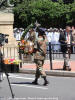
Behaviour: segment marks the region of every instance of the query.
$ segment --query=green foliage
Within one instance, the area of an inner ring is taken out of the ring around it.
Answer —
[[[23,40],[25,36],[29,30],[29,29],[35,27],[33,26],[35,25],[31,24],[28,26],[27,27],[24,32],[21,38],[21,40]]]
[[[60,0],[57,2],[53,2],[50,0],[21,0],[23,1],[19,3],[18,0],[16,0],[16,7],[14,8],[15,20],[15,25],[18,27],[24,27],[24,28],[31,24],[32,23],[33,23],[37,20],[43,27],[47,27],[47,28],[51,26],[54,27],[65,27],[65,25],[69,24],[71,24],[69,25],[74,24],[75,20],[75,2],[71,4],[63,4],[62,0]]]

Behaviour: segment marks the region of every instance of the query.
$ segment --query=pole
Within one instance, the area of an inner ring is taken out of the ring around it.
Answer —
[[[49,52],[50,64],[50,68],[52,71],[52,56],[51,47],[51,43],[49,41]]]
[[[8,82],[11,93],[13,99],[14,97],[14,96],[10,83],[8,76],[10,76],[5,72]]]

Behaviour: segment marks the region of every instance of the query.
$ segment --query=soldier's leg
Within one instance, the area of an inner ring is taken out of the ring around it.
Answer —
[[[46,76],[43,77],[44,81],[44,84],[42,84],[46,86],[46,85],[50,83],[48,81],[46,77]]]
[[[38,80],[40,76],[39,70],[40,69],[36,68],[35,80],[31,83],[34,84],[38,85],[36,84],[38,84]]]
[[[39,67],[38,69],[39,64],[38,66],[38,60],[35,60],[36,66],[37,67],[36,70],[35,79],[32,83],[32,84],[36,84],[37,86],[38,82],[38,78],[40,77]]]
[[[49,82],[47,80],[45,71],[43,69],[44,60],[40,61],[39,62],[39,72],[40,74],[44,80],[44,85],[47,85]]]
[[[37,68],[36,75],[37,77],[41,75],[42,76],[46,76],[46,74],[44,70],[43,69],[43,61],[42,60],[38,60],[37,63]]]

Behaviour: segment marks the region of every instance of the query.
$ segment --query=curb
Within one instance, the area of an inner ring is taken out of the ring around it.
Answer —
[[[64,71],[60,70],[62,71],[55,70],[51,70],[49,71],[47,70],[45,71],[48,76],[55,76],[68,77],[75,77],[75,72],[68,71]],[[36,70],[32,69],[24,69],[20,68],[19,71],[19,73],[31,74],[35,74],[36,72]]]

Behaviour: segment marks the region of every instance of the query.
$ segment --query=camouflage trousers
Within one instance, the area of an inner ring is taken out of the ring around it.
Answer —
[[[36,64],[37,69],[36,67],[36,73],[35,77],[38,78],[41,76],[41,77],[45,77],[46,75],[46,74],[43,68],[44,60],[40,60],[36,59],[34,61]]]

